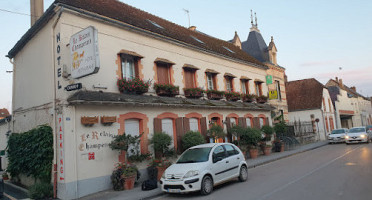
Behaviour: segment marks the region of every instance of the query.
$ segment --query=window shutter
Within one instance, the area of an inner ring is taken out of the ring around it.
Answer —
[[[140,59],[136,58],[134,60],[134,64],[135,68],[134,66],[135,72],[135,76],[133,77],[137,78],[140,78],[139,73],[139,65]]]
[[[201,119],[200,117],[200,125],[201,133],[204,137],[206,140],[207,143],[209,140],[209,138],[207,136],[207,124],[206,117],[202,117]]]
[[[154,133],[157,133],[162,132],[162,124],[161,119],[157,118],[154,118]]]
[[[265,125],[270,125],[269,122],[269,118],[267,116],[265,119]]]
[[[230,131],[231,127],[231,122],[229,117],[226,117],[226,121],[227,135],[227,139],[229,140],[224,142],[231,142],[232,138],[232,135]]]
[[[259,118],[258,117],[254,117],[253,120],[253,126],[251,127],[255,128],[260,129],[260,125]]]
[[[182,145],[182,137],[184,132],[183,119],[184,118],[177,118],[175,121],[176,128],[177,144],[177,151],[180,153],[182,153],[183,150]]]
[[[246,119],[243,117],[239,117],[238,120],[238,124],[241,128],[242,127],[246,128],[247,127],[246,123]]]
[[[190,131],[190,125],[189,118],[184,117],[183,120],[183,134],[188,133],[186,132]]]

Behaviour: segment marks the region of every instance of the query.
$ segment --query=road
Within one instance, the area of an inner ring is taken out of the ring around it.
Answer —
[[[249,178],[247,182],[242,183],[235,181],[221,185],[215,188],[212,194],[206,196],[202,196],[198,193],[188,194],[166,194],[155,199],[159,200],[164,199],[168,200],[173,199],[190,199],[237,200],[241,199],[248,200],[339,200],[372,200],[372,143],[370,144],[365,144],[347,145],[343,144],[329,145],[313,150],[302,153],[257,167],[249,170]]]

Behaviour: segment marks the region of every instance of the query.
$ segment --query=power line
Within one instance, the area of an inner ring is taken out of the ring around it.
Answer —
[[[31,16],[31,14],[22,13],[8,10],[4,9],[1,9],[0,7],[0,11],[5,12],[11,13],[14,14],[22,15],[27,16]],[[38,17],[40,16],[35,16]]]

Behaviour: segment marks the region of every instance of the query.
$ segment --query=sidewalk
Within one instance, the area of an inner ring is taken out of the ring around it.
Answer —
[[[125,191],[116,191],[110,190],[101,192],[87,196],[80,199],[87,200],[97,200],[101,199],[120,200],[137,200],[150,199],[163,194],[160,188],[155,189],[150,191],[141,191],[141,185],[137,185],[133,190]],[[283,152],[277,153],[272,153],[268,156],[261,156],[255,159],[247,159],[248,168],[252,168],[287,157],[303,152],[315,149],[323,146],[328,144],[328,141],[323,141],[319,142],[313,143],[307,145],[299,146],[297,148]]]

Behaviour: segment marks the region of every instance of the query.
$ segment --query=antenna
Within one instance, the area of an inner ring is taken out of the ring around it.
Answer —
[[[185,9],[183,9],[186,14],[188,15],[188,20],[189,24],[188,28],[189,27],[191,26],[190,21],[190,17],[189,10]]]
[[[251,10],[251,24],[253,27],[253,13],[251,8],[250,12]]]
[[[256,11],[255,14],[255,25],[257,28],[258,23],[257,25],[257,20]]]

